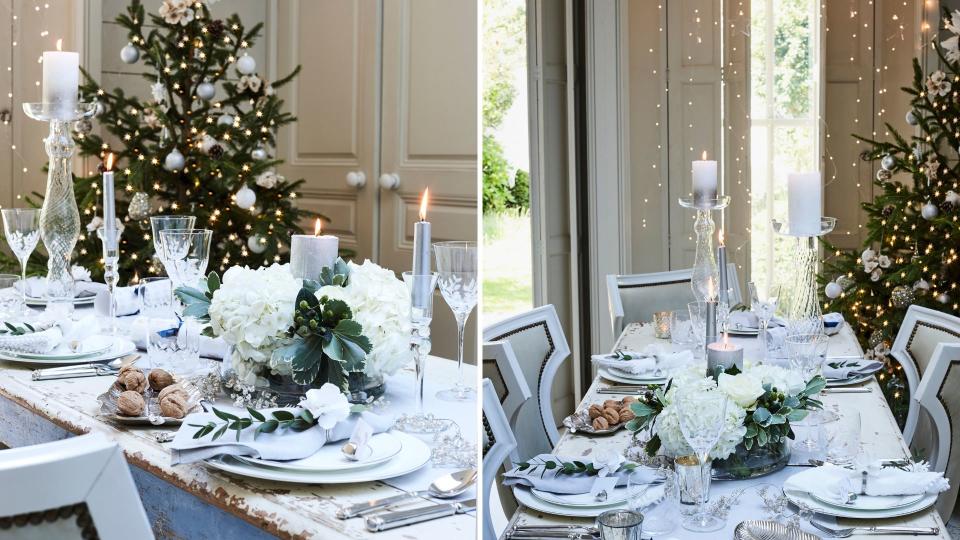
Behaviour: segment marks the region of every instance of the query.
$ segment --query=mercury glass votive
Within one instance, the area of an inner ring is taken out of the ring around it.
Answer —
[[[674,311],[659,311],[654,313],[653,317],[653,321],[655,333],[655,337],[659,339],[671,339],[671,326],[674,315]]]
[[[709,492],[711,477],[711,467],[701,467],[698,458],[693,455],[675,457],[674,468],[676,475],[677,488],[679,492],[680,511],[682,515],[689,516],[696,513],[701,492],[704,494],[703,499],[704,504],[709,501]]]
[[[609,510],[597,516],[597,526],[599,530],[601,540],[641,540],[643,517],[641,513],[628,510]]]

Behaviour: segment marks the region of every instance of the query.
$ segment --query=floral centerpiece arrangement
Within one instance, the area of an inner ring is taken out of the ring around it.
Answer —
[[[676,400],[680,393],[716,390],[727,396],[726,424],[719,441],[711,452],[715,477],[721,478],[748,478],[770,473],[783,468],[789,460],[787,440],[795,438],[791,423],[803,420],[809,411],[822,408],[822,403],[816,397],[827,383],[819,374],[807,382],[797,373],[777,366],[756,365],[741,372],[735,367],[713,377],[704,377],[702,369],[693,368],[677,373],[665,386],[644,392],[630,407],[636,417],[627,423],[627,428],[634,432],[646,431],[650,436],[644,448],[650,456],[660,453],[672,457],[694,454],[681,432]]]
[[[410,347],[409,296],[406,287],[392,272],[368,261],[360,265],[338,259],[332,267],[324,268],[319,280],[300,280],[292,275],[288,265],[275,265],[254,269],[236,266],[228,269],[221,280],[216,273],[211,273],[200,288],[182,287],[175,292],[185,305],[184,314],[209,323],[206,334],[223,339],[232,349],[230,360],[238,383],[300,396],[309,388],[330,382],[348,393],[363,389],[369,398],[383,394],[383,377],[393,374],[412,358]]]

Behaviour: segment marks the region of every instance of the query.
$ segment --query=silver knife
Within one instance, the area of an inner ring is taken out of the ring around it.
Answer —
[[[476,498],[458,503],[436,504],[425,507],[401,511],[385,511],[366,518],[365,523],[367,530],[375,532],[387,530],[399,527],[472,511],[476,508]]]
[[[349,519],[355,517],[361,516],[372,511],[381,509],[408,499],[413,499],[427,495],[427,491],[419,491],[415,492],[404,493],[380,499],[375,499],[339,508],[335,514],[338,519]]]
[[[871,393],[872,389],[869,387],[854,387],[850,388],[842,387],[830,387],[823,390],[825,394],[855,393]]]
[[[37,381],[88,377],[114,375],[118,374],[118,370],[112,370],[108,368],[102,368],[98,369],[94,368],[93,369],[65,371],[45,374],[40,374],[36,373],[32,374],[32,380]]]

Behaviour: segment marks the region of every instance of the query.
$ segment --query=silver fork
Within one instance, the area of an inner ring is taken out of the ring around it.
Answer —
[[[836,529],[831,528],[810,519],[810,524],[815,528],[828,535],[835,538],[846,538],[851,536],[856,532],[861,532],[867,534],[898,534],[921,535],[929,535],[931,536],[940,534],[940,529],[936,527],[917,527],[903,526],[899,527],[887,526],[855,527]]]

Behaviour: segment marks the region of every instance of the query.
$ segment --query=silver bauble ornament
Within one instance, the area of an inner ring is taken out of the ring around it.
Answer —
[[[228,114],[224,114],[219,117],[217,121],[218,125],[229,125],[233,124],[234,120],[233,116]]]
[[[237,58],[236,64],[237,70],[242,74],[250,75],[254,73],[256,69],[256,62],[253,57],[248,55],[249,54],[245,54],[238,59]]]
[[[235,194],[236,205],[242,209],[249,209],[256,203],[256,193],[247,186],[243,186]]]
[[[185,166],[185,156],[175,147],[169,154],[167,154],[164,160],[164,168],[169,171],[179,170]]]
[[[948,304],[951,300],[949,295],[946,293],[941,293],[936,296],[936,300],[940,303],[944,304]]]
[[[96,101],[94,116],[98,116],[102,115],[105,110],[104,106],[102,102]]]
[[[889,169],[882,168],[877,171],[876,176],[877,180],[881,182],[886,182],[892,179],[892,173]]]
[[[834,281],[845,291],[848,290],[855,285],[854,280],[846,275],[843,275],[839,277]]]
[[[120,54],[121,59],[124,63],[131,64],[135,63],[139,60],[140,56],[139,50],[130,42],[121,49]]]
[[[840,285],[833,281],[827,283],[824,289],[824,293],[827,298],[833,299],[837,298],[842,294],[843,290]]]
[[[151,212],[149,196],[144,192],[136,192],[131,199],[128,208],[128,215],[132,221],[137,221],[144,220],[149,217]]]
[[[906,113],[905,119],[908,124],[912,126],[918,125],[919,121],[916,115],[912,109]]]
[[[266,239],[260,235],[255,235],[248,238],[247,246],[253,253],[260,254],[267,250]]]
[[[251,157],[256,160],[261,161],[267,159],[267,153],[265,149],[261,148],[255,148],[251,153]]]
[[[75,123],[74,128],[75,131],[80,134],[85,135],[92,131],[92,123],[88,118],[83,118]]]
[[[214,97],[216,90],[215,85],[207,81],[206,81],[199,84],[196,90],[197,96],[204,100],[210,100]]]
[[[889,154],[884,156],[881,160],[881,167],[884,169],[889,171],[893,169],[896,163],[895,158]]]
[[[891,304],[894,308],[901,309],[908,307],[914,302],[915,297],[913,289],[911,287],[904,285],[899,285],[892,290],[891,295]]]
[[[883,343],[885,336],[881,330],[876,330],[868,337],[868,344],[870,348],[874,348],[882,343]]]
[[[936,205],[932,204],[931,202],[927,202],[922,206],[921,210],[921,214],[923,218],[927,220],[931,220],[937,217],[939,210]]]

